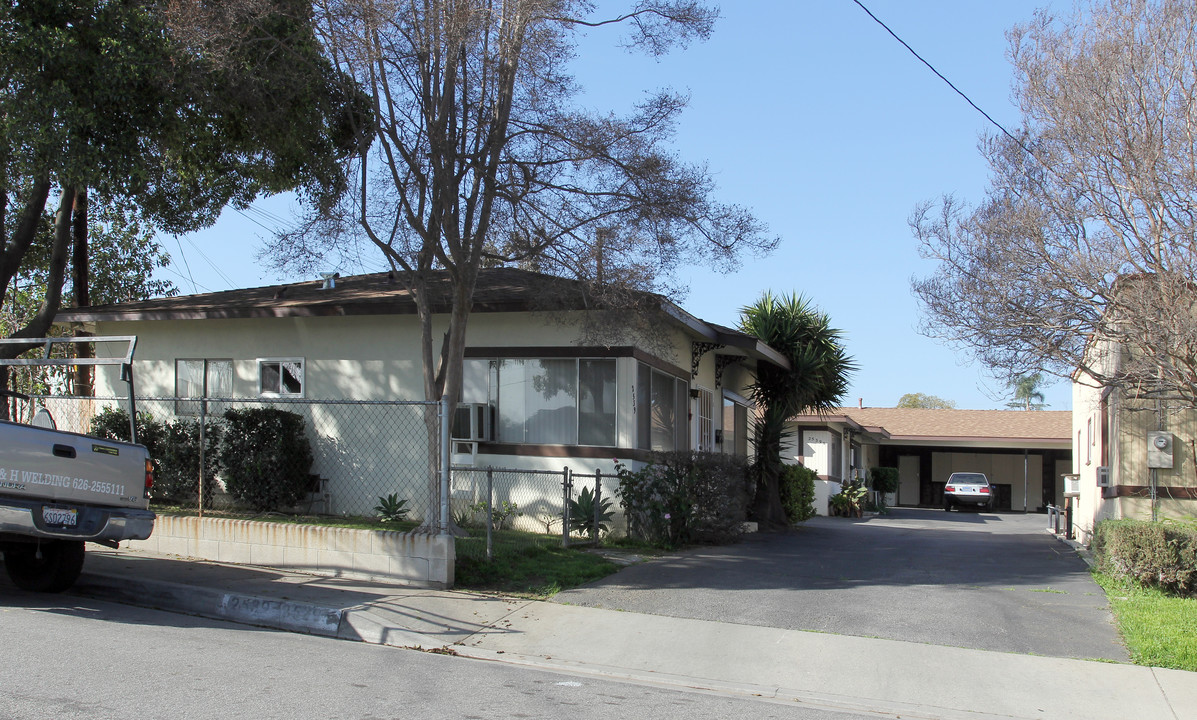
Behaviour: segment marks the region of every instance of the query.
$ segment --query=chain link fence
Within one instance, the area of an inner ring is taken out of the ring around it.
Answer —
[[[569,466],[558,471],[454,466],[451,472],[451,490],[450,507],[455,524],[468,533],[468,537],[459,538],[456,545],[458,557],[493,559],[497,545],[510,551],[534,546],[561,547],[597,543],[610,532],[627,532],[621,513],[617,515],[618,502],[615,496],[619,478],[598,471],[589,474],[573,472]]]
[[[428,449],[438,447],[440,434],[439,403],[415,401],[331,401],[304,399],[209,399],[137,398],[138,441],[146,445],[159,465],[152,496],[157,502],[191,508],[201,507],[212,510],[249,510],[348,516],[375,516],[375,507],[388,495],[407,506],[409,520],[436,519],[440,509],[432,507],[437,476],[435,459]],[[129,439],[126,398],[67,397],[32,397],[34,405],[48,408],[60,430]],[[270,506],[279,493],[258,494],[249,486],[287,484],[299,487],[298,492],[283,492],[281,496],[295,501],[281,506]],[[279,413],[258,413],[264,409],[283,411]]]
[[[152,496],[157,506],[214,511],[377,517],[377,508],[389,499],[407,510],[408,521],[438,520],[440,509],[434,505],[437,460],[429,452],[440,452],[440,406],[436,402],[287,399],[226,399],[137,397],[138,441],[148,447],[158,466]],[[611,532],[627,532],[617,496],[618,478],[612,474],[575,472],[570,466],[555,470],[452,466],[447,510],[454,524],[469,534],[456,540],[457,556],[491,560],[497,545],[510,552],[534,546],[555,547],[594,544]],[[11,409],[14,418],[28,422],[40,407],[48,410],[59,430],[129,440],[127,397],[34,396]],[[242,476],[248,467],[269,482],[295,475],[301,488],[293,501],[282,505],[245,490]],[[279,410],[292,424],[273,425],[274,435],[289,434],[280,445],[239,429],[239,417],[258,409]]]

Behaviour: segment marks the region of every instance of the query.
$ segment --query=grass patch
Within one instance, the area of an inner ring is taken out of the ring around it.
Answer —
[[[1094,571],[1093,578],[1105,591],[1117,621],[1118,627],[1135,664],[1191,671],[1197,671],[1197,598],[1185,598],[1168,595],[1158,589],[1141,587],[1137,583]]]
[[[597,555],[583,550],[539,545],[517,545],[495,542],[494,547],[494,558],[488,562],[484,556],[472,554],[458,555],[455,567],[455,588],[497,592],[545,600],[562,590],[578,586],[614,573],[619,569],[617,565]]]
[[[1057,590],[1050,588],[1036,589],[1029,590],[1031,592],[1045,593],[1056,594],[1068,594],[1064,591]]]

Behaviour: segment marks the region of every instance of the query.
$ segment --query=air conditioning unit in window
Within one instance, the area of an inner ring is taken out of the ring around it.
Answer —
[[[456,408],[452,428],[452,438],[456,440],[463,440],[477,442],[489,441],[493,438],[492,409],[488,403],[459,403]]]
[[[1097,485],[1100,487],[1110,487],[1111,483],[1110,472],[1108,466],[1099,466],[1097,469]]]

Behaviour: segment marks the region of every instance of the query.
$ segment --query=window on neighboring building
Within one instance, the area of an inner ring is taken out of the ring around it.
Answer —
[[[232,398],[233,363],[231,359],[177,359],[175,363],[176,374],[175,391],[175,398]],[[175,402],[175,413],[181,415],[200,415],[200,402],[196,400],[180,400]]]
[[[263,396],[292,397],[303,397],[305,392],[304,363],[303,358],[283,358],[279,359],[258,359],[259,379],[259,394]]]

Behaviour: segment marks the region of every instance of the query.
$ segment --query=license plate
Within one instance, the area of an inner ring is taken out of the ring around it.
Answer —
[[[61,526],[73,527],[77,525],[78,510],[74,508],[43,507],[43,521],[47,524]]]

